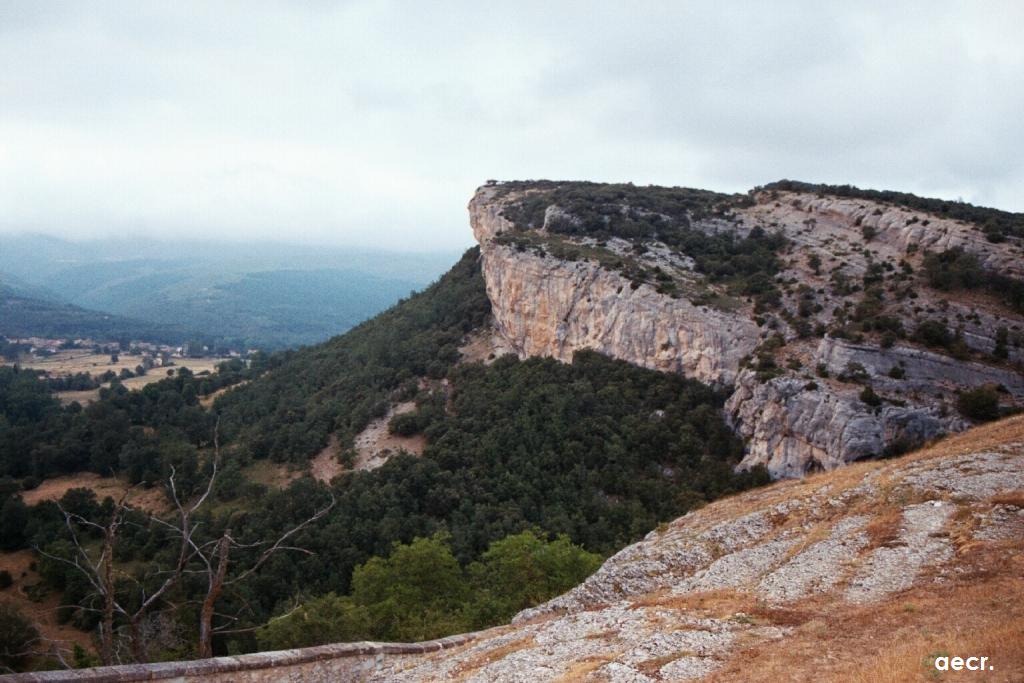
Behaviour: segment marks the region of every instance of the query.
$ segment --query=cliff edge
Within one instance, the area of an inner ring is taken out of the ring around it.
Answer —
[[[748,443],[743,466],[765,465],[774,477],[790,477],[863,459],[903,452],[937,436],[969,427],[972,416],[961,407],[961,393],[991,389],[1004,410],[1024,402],[1024,310],[1017,299],[1024,271],[1020,236],[986,233],[978,223],[888,201],[795,190],[760,188],[746,195],[727,195],[699,190],[540,181],[487,184],[469,202],[470,223],[482,250],[482,269],[493,312],[494,347],[524,356],[551,356],[568,362],[576,350],[587,348],[652,369],[680,373],[732,391],[726,405],[727,420]]]

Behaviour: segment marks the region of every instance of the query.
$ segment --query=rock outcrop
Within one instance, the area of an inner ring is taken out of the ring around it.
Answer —
[[[1024,588],[1024,418],[1018,417],[951,438],[935,447],[897,459],[865,464],[801,481],[783,482],[714,503],[671,522],[617,553],[581,585],[547,603],[518,614],[510,626],[496,628],[449,652],[383,666],[370,680],[559,681],[679,681],[876,680],[870,673],[875,665],[889,677],[878,680],[911,680],[928,675],[928,655],[938,651],[960,654],[963,647],[989,647],[993,680],[1013,681],[1024,665],[1024,655],[1009,644],[1024,634],[1024,608],[1016,599]],[[981,610],[974,601],[983,595],[991,596]]]
[[[496,330],[521,357],[548,356],[569,362],[577,349],[590,349],[652,369],[681,373],[711,384],[729,384],[734,381],[741,359],[751,353],[758,341],[757,325],[748,317],[694,305],[686,300],[660,295],[647,283],[633,289],[628,279],[591,261],[567,261],[517,250],[512,246],[490,245],[483,251],[482,260],[487,290],[491,299]]]
[[[958,248],[974,255],[983,266],[1013,278],[1024,279],[1019,239],[994,244],[974,225],[874,201],[790,192],[761,192],[729,214],[695,218],[691,225],[707,233],[777,231],[788,243],[776,281],[781,284],[782,298],[776,309],[755,311],[753,303],[704,278],[684,252],[652,239],[639,243],[616,238],[599,241],[569,231],[555,234],[554,223],[578,227],[579,219],[566,209],[550,203],[533,225],[516,225],[510,207],[541,192],[523,183],[508,190],[498,183],[481,187],[469,204],[471,226],[481,247],[483,275],[492,305],[495,346],[521,356],[551,356],[569,362],[577,349],[591,349],[648,368],[685,375],[734,390],[725,407],[727,419],[748,444],[743,466],[765,465],[774,477],[789,477],[866,458],[899,452],[970,425],[956,410],[958,392],[989,385],[999,388],[1004,406],[1024,403],[1024,317],[991,295],[933,290],[919,276],[926,252]],[[956,335],[957,353],[909,342],[916,326],[925,321],[940,323]],[[880,332],[857,333],[857,341],[831,336],[847,321],[875,315],[902,337],[885,340]],[[628,267],[659,273],[656,281],[631,278]],[[751,358],[773,357],[775,366],[765,373]],[[865,402],[861,396],[867,386],[875,393]]]

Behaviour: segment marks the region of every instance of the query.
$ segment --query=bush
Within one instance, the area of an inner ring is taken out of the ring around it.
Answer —
[[[881,405],[882,399],[876,394],[871,386],[865,386],[863,390],[860,393],[859,397],[862,402],[873,407],[877,407]]]
[[[946,348],[950,347],[954,340],[954,336],[949,330],[944,323],[934,320],[926,320],[919,324],[915,330],[913,335],[913,339],[928,346],[935,347]]]
[[[0,606],[0,664],[11,668],[16,669],[27,659],[27,652],[39,638],[39,634],[34,624],[13,604],[2,602]]]
[[[964,416],[977,421],[988,421],[996,419],[1000,416],[998,391],[995,387],[986,386],[961,392],[958,397],[957,404],[958,409]]]
[[[866,368],[860,363],[855,361],[851,361],[847,363],[839,377],[842,381],[855,382],[863,382],[870,378]]]
[[[13,578],[8,570],[0,570],[0,591],[10,587],[13,583]]]
[[[393,416],[388,424],[389,432],[396,435],[408,437],[420,432],[424,428],[417,413],[405,413]]]

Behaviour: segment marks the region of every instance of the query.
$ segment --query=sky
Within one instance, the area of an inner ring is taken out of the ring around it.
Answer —
[[[1024,6],[1023,2],[814,2],[601,2],[291,1],[64,2],[0,0],[0,233],[37,232],[75,239],[103,236],[275,241],[423,251],[452,249],[472,244],[465,206],[475,188],[489,179],[572,179],[697,187],[736,193],[781,178],[899,190],[1024,212]]]

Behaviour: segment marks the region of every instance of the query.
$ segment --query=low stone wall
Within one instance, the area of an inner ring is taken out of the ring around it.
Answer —
[[[117,683],[174,679],[175,683],[198,681],[218,683],[251,683],[360,681],[378,670],[385,659],[392,663],[397,659],[453,648],[476,639],[479,634],[471,633],[416,643],[357,642],[189,661],[126,665],[70,670],[24,673],[0,676],[2,683],[52,683],[62,681],[97,683]]]

